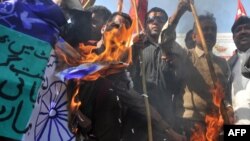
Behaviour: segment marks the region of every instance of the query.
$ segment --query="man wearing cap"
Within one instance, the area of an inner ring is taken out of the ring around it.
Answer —
[[[246,16],[242,16],[238,19],[237,19],[233,25],[231,30],[233,34],[233,39],[237,48],[236,54],[229,60],[229,63],[232,70],[232,97],[233,105],[235,112],[236,120],[236,124],[250,124],[250,105],[249,107],[250,101],[250,95],[249,66],[250,42],[250,18]],[[248,78],[244,77],[248,75]]]

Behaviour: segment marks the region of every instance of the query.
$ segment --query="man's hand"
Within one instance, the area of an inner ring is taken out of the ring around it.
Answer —
[[[178,3],[177,9],[174,13],[169,19],[169,25],[174,25],[174,27],[176,27],[179,21],[179,20],[183,14],[187,11],[191,11],[190,3],[193,3],[193,0],[179,0],[179,5]]]
[[[178,6],[178,10],[183,11],[191,11],[190,4],[190,3],[194,3],[194,1],[192,0],[180,0]]]
[[[132,52],[133,62],[139,59],[140,50],[142,50],[145,46],[144,41],[145,43],[146,37],[146,35],[144,34],[138,34],[140,35],[135,35],[133,38]]]

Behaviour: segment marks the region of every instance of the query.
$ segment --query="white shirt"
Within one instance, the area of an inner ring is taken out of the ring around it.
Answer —
[[[236,122],[235,124],[246,124],[250,125],[250,83],[248,82],[246,89],[242,90],[239,91],[235,96],[235,110],[234,108],[235,112]]]
[[[250,53],[250,50],[249,50],[245,53],[238,53],[238,57],[237,61],[234,66],[232,72],[233,79],[232,86],[232,102],[235,113],[236,119],[236,124],[250,124],[250,83],[249,79],[245,78],[241,73],[241,66],[243,62],[246,58],[246,54],[249,53]]]

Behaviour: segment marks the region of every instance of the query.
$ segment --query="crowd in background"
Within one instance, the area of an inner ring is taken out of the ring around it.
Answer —
[[[148,10],[141,24],[143,31],[133,37],[133,43],[129,46],[132,51],[132,61],[128,63],[123,61],[129,58],[128,51],[123,54],[118,63],[114,65],[101,73],[100,77],[91,81],[75,78],[64,81],[54,76],[64,69],[81,65],[87,57],[86,52],[98,56],[106,52],[109,40],[112,44],[115,37],[132,29],[135,20],[128,14],[119,11],[113,13],[104,6],[93,5],[83,9],[79,1],[62,0],[55,2],[63,13],[59,18],[63,22],[56,26],[54,19],[47,20],[58,33],[50,42],[53,47],[51,54],[55,56],[57,64],[53,70],[45,71],[44,75],[53,80],[47,82],[61,81],[64,85],[67,93],[68,125],[69,130],[76,136],[76,140],[89,141],[148,141],[148,130],[146,106],[144,100],[146,96],[149,102],[150,116],[152,123],[152,133],[154,141],[184,141],[192,139],[192,135],[198,125],[206,132],[206,125],[205,116],[221,111],[225,124],[250,124],[250,18],[246,16],[239,17],[232,26],[233,39],[237,49],[234,55],[229,60],[213,55],[212,50],[216,43],[217,31],[216,20],[211,12],[197,17],[200,22],[200,26],[203,32],[203,38],[199,33],[197,22],[187,33],[185,40],[186,46],[182,47],[176,40],[176,28],[180,19],[185,12],[191,12],[190,0],[180,0],[173,15],[169,16],[164,9],[155,7]],[[213,101],[213,90],[217,90],[223,94],[221,102],[223,106],[219,108]],[[75,100],[82,103],[77,109],[72,109],[71,105]],[[67,49],[56,46],[63,40],[64,44],[68,43]],[[10,138],[0,137],[1,140],[15,140]],[[113,38],[108,38],[108,33],[112,33]],[[129,36],[124,38],[126,42],[130,40]],[[7,4],[4,0],[1,5]],[[220,138],[218,133],[216,140]],[[205,49],[203,39],[205,39]],[[118,45],[114,43],[114,48]],[[48,15],[40,15],[45,17]]]

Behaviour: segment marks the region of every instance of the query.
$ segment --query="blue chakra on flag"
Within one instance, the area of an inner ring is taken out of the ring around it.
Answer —
[[[41,95],[40,100],[41,100],[39,114],[36,120],[35,125],[35,131],[34,140],[38,141],[42,140],[53,141],[61,141],[65,140],[70,141],[74,139],[75,138],[73,134],[69,131],[68,126],[68,116],[67,103],[66,84],[61,81],[54,81],[49,87],[45,93]]]

